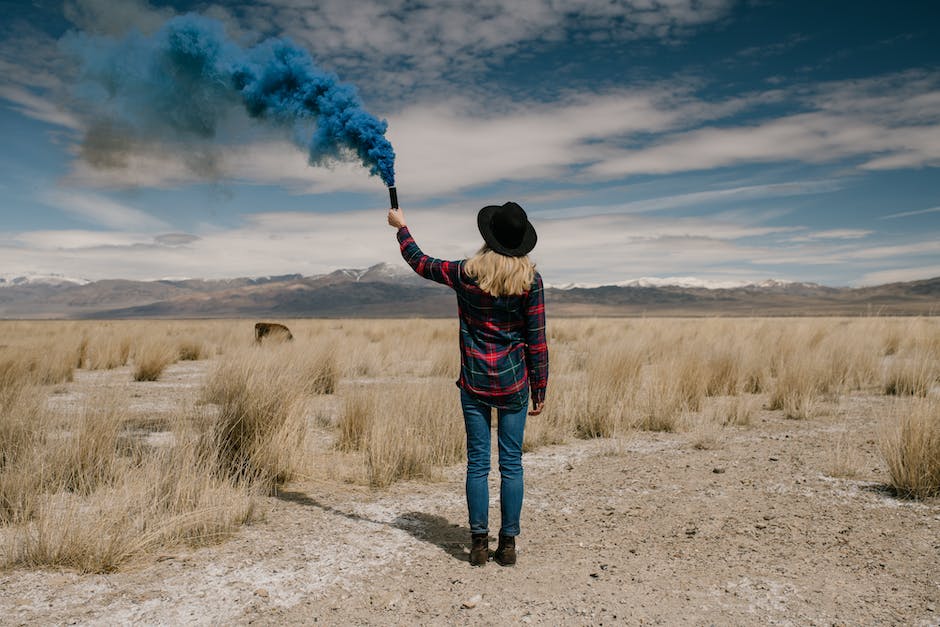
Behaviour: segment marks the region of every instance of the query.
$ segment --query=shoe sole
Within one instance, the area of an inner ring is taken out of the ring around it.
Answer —
[[[481,567],[485,565],[490,558],[489,554],[481,561],[475,561],[471,555],[468,560],[471,566],[477,567]]]

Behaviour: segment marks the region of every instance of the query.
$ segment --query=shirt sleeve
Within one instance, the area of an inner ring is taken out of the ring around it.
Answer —
[[[528,294],[525,311],[526,321],[526,359],[531,395],[534,403],[540,403],[544,401],[548,378],[548,352],[546,334],[545,311],[543,284],[540,275],[536,273],[533,287]]]
[[[458,280],[460,269],[460,262],[443,260],[430,257],[424,254],[414,240],[407,227],[401,227],[397,233],[401,254],[404,259],[418,275],[453,288]]]

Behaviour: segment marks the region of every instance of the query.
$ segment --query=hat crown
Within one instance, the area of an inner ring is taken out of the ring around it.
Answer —
[[[503,255],[516,257],[528,254],[534,247],[537,241],[537,235],[525,212],[521,206],[514,202],[508,202],[500,206],[492,205],[484,207],[478,212],[477,221],[479,230],[489,249]]]
[[[500,243],[509,248],[514,248],[520,245],[525,234],[528,221],[527,216],[523,208],[514,202],[508,202],[495,211],[492,218],[492,224],[493,234]]]

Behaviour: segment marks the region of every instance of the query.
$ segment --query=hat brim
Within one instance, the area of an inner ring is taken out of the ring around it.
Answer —
[[[496,252],[507,256],[518,257],[524,256],[533,250],[537,242],[537,234],[531,223],[526,218],[526,225],[523,237],[519,245],[514,248],[505,246],[496,239],[492,229],[492,219],[493,213],[502,207],[491,204],[482,208],[478,214],[478,228],[488,247]]]

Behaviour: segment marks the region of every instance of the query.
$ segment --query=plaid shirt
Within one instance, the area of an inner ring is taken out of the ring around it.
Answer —
[[[420,276],[451,287],[456,292],[460,325],[461,372],[456,385],[497,408],[514,408],[526,403],[527,385],[536,404],[544,401],[548,375],[548,354],[545,329],[545,314],[542,279],[537,272],[530,290],[519,296],[493,297],[482,290],[463,270],[464,261],[448,261],[432,258],[424,254],[416,244],[406,226],[396,232],[403,258]]]

